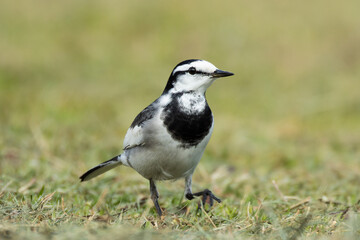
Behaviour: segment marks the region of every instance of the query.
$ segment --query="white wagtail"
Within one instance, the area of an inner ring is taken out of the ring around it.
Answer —
[[[150,188],[151,198],[156,208],[158,215],[162,216],[162,211],[158,203],[159,195],[154,181],[161,180],[174,180],[185,177],[185,197],[190,200],[197,196],[202,196],[203,205],[207,200],[212,207],[213,201],[222,202],[207,189],[197,193],[192,193],[192,176],[209,140],[212,133],[214,124],[213,115],[207,102],[205,95],[206,90],[216,79],[233,75],[233,73],[217,69],[213,64],[203,60],[191,59],[179,63],[172,72],[162,95],[137,115],[126,134],[123,145],[123,153],[89,170],[80,177],[81,181],[86,181],[120,165],[124,165],[134,169],[145,178],[150,181]]]

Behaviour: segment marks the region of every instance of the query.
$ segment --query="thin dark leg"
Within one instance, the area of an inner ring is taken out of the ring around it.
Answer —
[[[162,215],[162,211],[159,205],[158,200],[159,196],[155,183],[151,178],[150,181],[150,188],[151,198],[155,206],[157,212],[160,218]]]
[[[188,176],[185,179],[185,197],[189,200],[190,200],[194,199],[194,197],[192,193],[192,187],[191,189],[192,181],[192,175]]]
[[[200,192],[196,193],[192,193],[191,188],[192,180],[192,176],[189,176],[185,178],[185,197],[189,200],[195,199],[194,198],[194,196],[202,196],[202,202],[203,206],[208,202],[211,208],[213,206],[214,200],[218,202],[219,203],[222,201],[214,195],[210,190],[206,189]]]

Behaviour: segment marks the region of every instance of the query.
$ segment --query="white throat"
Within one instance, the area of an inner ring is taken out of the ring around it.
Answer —
[[[185,93],[180,96],[178,100],[180,109],[182,111],[189,114],[196,114],[200,112],[204,111],[204,110],[206,106],[206,100],[204,95],[199,93],[193,92],[189,93]]]

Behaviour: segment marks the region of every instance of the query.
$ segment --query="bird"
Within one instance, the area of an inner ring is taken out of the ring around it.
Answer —
[[[81,182],[89,180],[118,166],[123,165],[132,168],[150,182],[150,195],[155,207],[158,216],[162,217],[163,211],[158,203],[159,195],[156,185],[156,181],[185,179],[185,188],[184,195],[189,201],[197,197],[202,197],[203,206],[207,203],[212,207],[215,199],[220,204],[220,199],[207,189],[196,193],[192,193],[192,176],[202,156],[212,134],[214,126],[214,117],[206,99],[206,91],[216,79],[235,75],[231,72],[220,70],[208,61],[197,59],[190,59],[181,62],[175,66],[160,97],[150,104],[136,116],[126,133],[124,140],[122,153],[92,168],[79,177]]]

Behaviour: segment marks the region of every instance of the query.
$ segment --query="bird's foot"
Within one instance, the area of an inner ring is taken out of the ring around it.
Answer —
[[[206,189],[200,192],[194,193],[188,193],[185,195],[187,199],[191,200],[194,199],[194,196],[201,196],[202,198],[202,204],[204,207],[207,202],[211,208],[212,207],[214,202],[214,200],[218,202],[219,203],[222,201],[214,195],[210,190]]]

